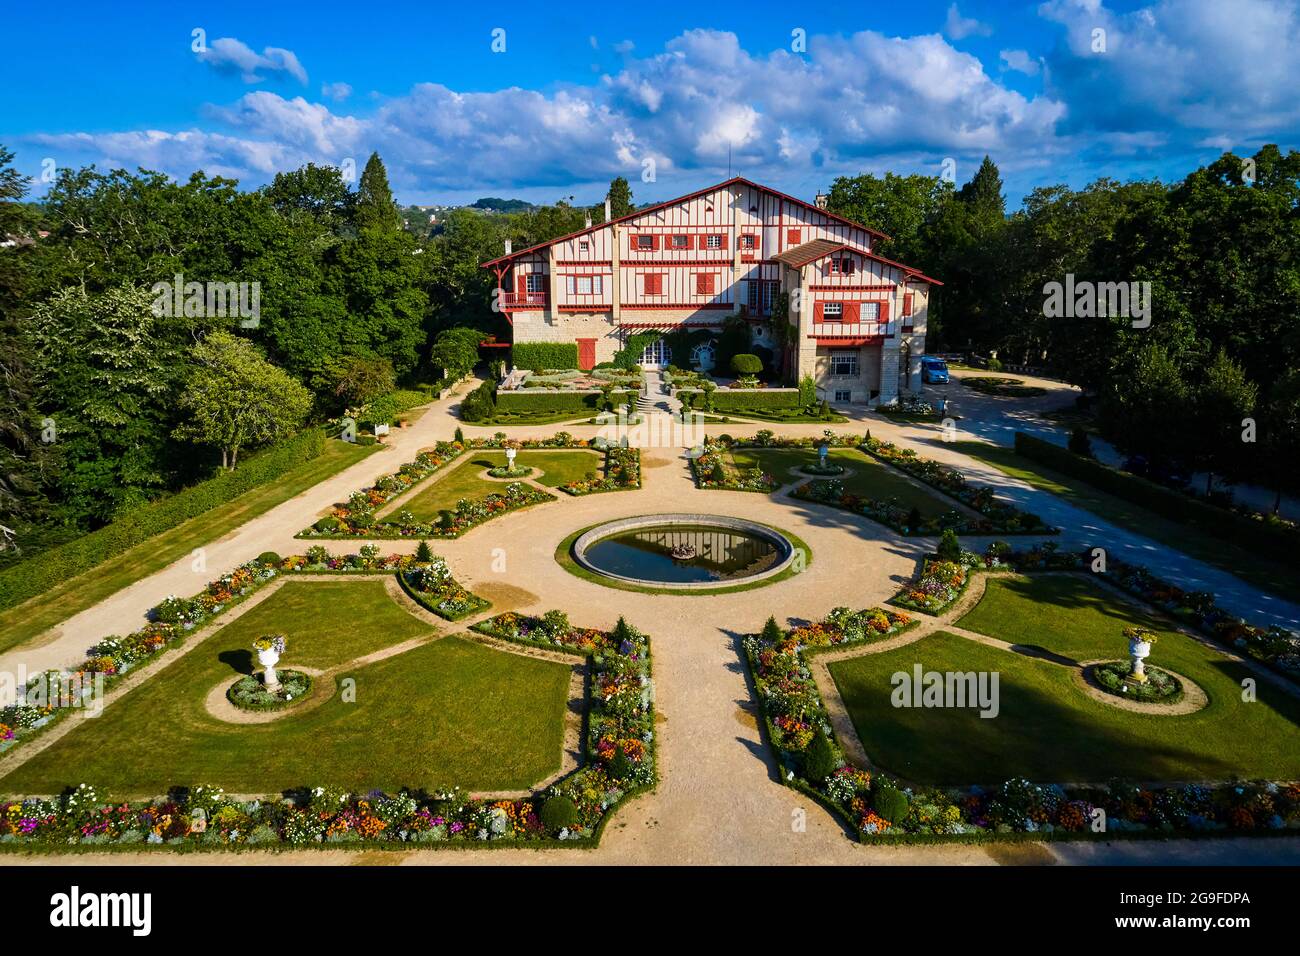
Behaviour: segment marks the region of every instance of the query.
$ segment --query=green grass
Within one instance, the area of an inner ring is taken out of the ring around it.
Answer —
[[[793,566],[770,578],[741,584],[702,589],[677,589],[633,584],[616,580],[594,572],[580,565],[573,557],[573,545],[579,536],[603,522],[575,530],[558,545],[554,556],[559,565],[573,575],[587,581],[616,589],[648,594],[663,594],[677,596],[710,596],[751,590],[780,582],[804,571],[795,571]],[[763,525],[785,536],[796,550],[802,550],[804,554],[803,569],[807,569],[813,563],[813,552],[802,539],[788,531],[768,525]]]
[[[408,509],[419,520],[428,522],[435,521],[442,510],[453,510],[460,499],[480,499],[490,494],[503,492],[508,482],[490,479],[481,475],[485,469],[505,464],[504,452],[487,451],[467,454],[451,470],[434,477],[433,481],[425,484],[411,495],[399,500],[380,513],[381,518]],[[527,463],[521,450],[517,462]]]
[[[540,476],[536,471],[530,476],[544,486],[555,488],[572,481],[584,480],[588,473],[594,472],[598,475],[603,472],[604,453],[584,450],[557,450],[523,449],[517,453],[515,465],[532,467],[541,471]],[[504,467],[507,461],[504,451],[475,452],[470,460],[473,467]]]
[[[210,783],[236,793],[270,793],[305,785],[331,785],[356,790],[451,786],[484,791],[523,789],[559,770],[570,669],[563,664],[502,652],[464,638],[446,637],[363,667],[350,666],[315,679],[318,688],[344,676],[356,679],[355,702],[347,703],[339,692],[321,705],[264,724],[236,725],[208,715],[203,701],[212,688],[258,668],[249,646],[259,633],[284,632],[289,640],[281,666],[332,669],[379,649],[434,632],[432,628],[396,605],[376,581],[292,582],[115,703],[0,780],[0,792],[53,793],[85,781],[116,797],[149,796],[179,784]]]
[[[196,548],[213,543],[227,533],[376,452],[381,446],[364,446],[338,441],[327,441],[322,455],[289,471],[279,479],[249,491],[226,504],[156,536],[41,595],[0,614],[0,651],[14,647],[39,635],[63,621],[136,582],[186,557]]]
[[[1281,596],[1300,594],[1300,565],[1288,566],[1269,560],[1238,544],[1210,534],[1193,526],[1160,516],[1136,504],[1095,488],[1079,479],[1067,476],[1019,455],[1012,449],[980,441],[963,441],[949,446],[1038,489],[1046,491],[1119,527],[1147,537],[1237,577],[1247,583]]]
[[[917,507],[924,518],[953,511],[954,504],[944,496],[910,480],[899,471],[856,449],[836,448],[829,451],[828,460],[845,466],[850,472],[840,479],[849,493],[879,499],[897,498],[905,508]],[[819,460],[815,449],[784,449],[742,448],[731,451],[733,460],[739,469],[759,467],[775,476],[780,484],[796,480],[812,480],[814,476],[792,475],[790,469],[797,466],[815,464]]]
[[[1241,681],[1254,672],[1187,636],[1172,631],[1140,609],[1078,576],[1045,576],[991,580],[983,601],[959,623],[964,627],[1074,660],[1126,658],[1128,649],[1120,631],[1129,623],[1150,626],[1161,635],[1148,663],[1189,677],[1207,693],[1209,705],[1195,713],[1178,716],[1137,714],[1093,700],[1077,686],[1068,666],[987,646],[942,631],[884,654],[864,655],[830,664],[830,671],[870,757],[882,767],[913,781],[946,785],[989,784],[1020,774],[1038,782],[1103,782],[1115,777],[1134,781],[1228,779],[1235,776],[1292,779],[1300,775],[1300,700],[1265,681],[1258,681],[1257,702],[1243,702]],[[891,674],[910,670],[919,661],[927,671],[994,671],[1000,674],[1000,711],[996,718],[981,718],[975,709],[897,709],[890,705]]]

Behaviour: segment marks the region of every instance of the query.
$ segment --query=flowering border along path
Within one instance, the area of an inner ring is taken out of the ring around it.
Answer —
[[[763,715],[763,727],[785,784],[812,797],[841,819],[859,840],[899,842],[1072,839],[1161,838],[1176,835],[1300,835],[1300,783],[1259,781],[1144,787],[1134,783],[1069,788],[1013,778],[998,788],[907,787],[885,774],[852,766],[846,760],[809,664],[819,654],[888,640],[918,625],[905,613],[877,607],[857,612],[837,607],[821,622],[784,631],[771,620],[762,634],[745,636],[742,646]],[[1008,552],[995,543],[984,557],[965,552],[955,565],[965,570],[1081,570],[1093,559],[1090,552],[1059,552],[1051,542],[1026,552]],[[1135,583],[1156,581],[1145,569],[1113,561],[1120,588],[1174,614],[1190,608],[1184,597],[1153,603]],[[941,613],[954,605],[969,581],[969,572],[955,594],[945,597]],[[1229,630],[1250,626],[1237,621]],[[1250,644],[1231,644],[1249,652]]]
[[[520,482],[508,483],[503,490],[475,499],[459,499],[446,524],[421,521],[405,509],[381,521],[376,518],[376,512],[460,458],[467,451],[505,448],[510,440],[503,431],[490,438],[477,438],[466,441],[438,442],[431,451],[422,452],[395,472],[352,494],[348,501],[297,534],[296,538],[333,540],[364,539],[457,538],[496,516],[555,499],[550,493],[532,485]],[[549,439],[524,439],[515,446],[525,449],[576,449],[589,448],[605,452],[602,476],[593,481],[572,481],[558,489],[572,496],[611,491],[640,489],[640,450],[622,448],[600,439],[578,439],[562,431]]]
[[[413,844],[467,848],[518,845],[595,847],[609,818],[622,802],[656,784],[653,689],[649,638],[622,621],[611,631],[572,627],[563,612],[552,611],[539,618],[506,613],[475,626],[474,630],[499,640],[587,657],[590,667],[586,762],[572,773],[531,796],[511,799],[471,798],[453,787],[430,794],[419,792],[352,794],[329,788],[304,788],[277,799],[241,800],[210,786],[175,787],[166,798],[140,803],[106,802],[85,783],[58,798],[0,802],[0,849],[67,851],[68,846],[136,850],[152,844],[164,849],[294,848],[358,843],[370,847],[406,848]]]
[[[300,574],[373,575],[396,574],[403,590],[423,607],[448,620],[456,620],[491,606],[488,602],[463,588],[453,577],[444,559],[434,555],[424,562],[411,555],[382,556],[377,545],[365,545],[357,553],[334,557],[323,546],[314,546],[305,553],[265,562],[258,558],[209,583],[204,590],[188,598],[169,596],[148,612],[149,624],[125,637],[109,636],[89,649],[85,663],[75,669],[31,675],[27,685],[42,682],[43,686],[72,687],[84,695],[93,691],[93,681],[102,675],[105,692],[130,672],[217,618],[281,576]],[[0,708],[0,755],[23,743],[77,708],[46,704],[14,704]]]

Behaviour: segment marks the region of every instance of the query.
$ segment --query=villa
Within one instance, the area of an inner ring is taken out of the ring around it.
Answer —
[[[834,403],[888,403],[906,391],[918,390],[931,288],[943,283],[873,251],[884,234],[744,178],[736,178],[611,220],[607,200],[605,222],[516,252],[507,245],[505,255],[483,264],[497,276],[497,304],[511,322],[513,342],[575,342],[581,370],[611,360],[633,333],[688,330],[717,334],[729,316],[740,316],[749,323],[753,349],[790,380],[813,376],[821,398]],[[696,336],[691,355],[693,367],[709,371],[715,360],[711,334]],[[667,341],[660,339],[645,347],[641,365],[653,369],[671,362]]]

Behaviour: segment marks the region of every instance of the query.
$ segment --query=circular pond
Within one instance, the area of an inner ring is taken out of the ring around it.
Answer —
[[[687,589],[717,587],[758,581],[780,574],[794,562],[796,550],[788,538],[767,526],[737,518],[694,514],[661,514],[615,520],[586,531],[574,541],[573,556],[579,565],[594,573],[620,581],[649,586]]]

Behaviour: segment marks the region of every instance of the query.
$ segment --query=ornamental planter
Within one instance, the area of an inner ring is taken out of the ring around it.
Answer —
[[[1131,679],[1144,684],[1147,680],[1144,667],[1144,661],[1151,653],[1151,642],[1143,640],[1129,640],[1129,652],[1132,664],[1130,675]]]
[[[275,670],[275,666],[280,658],[279,652],[273,649],[259,649],[257,653],[258,661],[265,668],[264,677],[264,686],[269,690],[275,690],[280,686]]]

